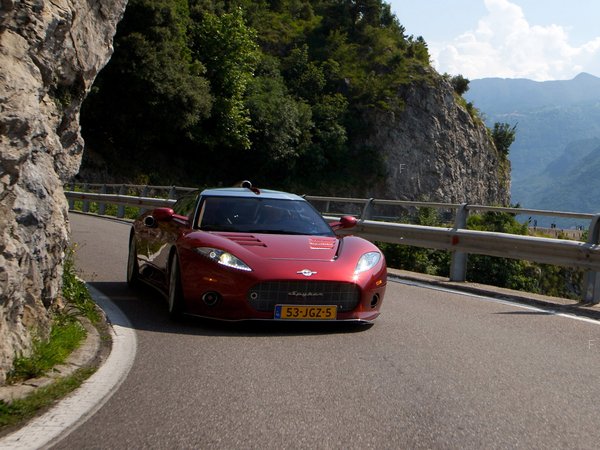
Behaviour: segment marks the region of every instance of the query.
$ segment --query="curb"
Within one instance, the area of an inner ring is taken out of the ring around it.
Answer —
[[[77,389],[61,400],[47,412],[30,420],[27,424],[12,433],[0,438],[0,448],[14,450],[21,449],[46,448],[59,442],[78,426],[87,420],[104,405],[117,390],[125,379],[133,364],[137,346],[137,341],[134,329],[126,316],[110,299],[88,284],[88,289],[96,304],[104,311],[109,325],[108,330],[112,340],[112,348],[109,355],[100,365],[97,371]],[[79,357],[83,360],[93,353],[94,357],[100,356],[91,346],[72,357]],[[100,344],[100,338],[96,341]]]

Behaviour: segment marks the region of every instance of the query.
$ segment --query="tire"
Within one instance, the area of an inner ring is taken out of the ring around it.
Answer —
[[[179,264],[177,256],[176,254],[172,256],[169,267],[169,277],[168,300],[168,309],[169,315],[172,320],[180,320],[183,314],[183,298]]]
[[[138,287],[140,283],[139,276],[139,269],[137,257],[137,251],[134,234],[131,233],[129,244],[129,248],[127,264],[127,275],[126,280],[129,287],[134,288]]]

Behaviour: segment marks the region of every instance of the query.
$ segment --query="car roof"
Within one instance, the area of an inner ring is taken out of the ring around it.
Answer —
[[[298,195],[279,191],[264,189],[260,189],[257,193],[247,188],[237,188],[219,188],[207,189],[201,192],[201,196],[205,197],[209,196],[228,197],[237,197],[260,198],[291,200],[296,200],[307,201]]]

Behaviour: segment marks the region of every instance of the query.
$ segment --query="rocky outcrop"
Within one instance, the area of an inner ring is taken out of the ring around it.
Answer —
[[[401,113],[376,114],[368,118],[373,131],[365,145],[376,150],[384,159],[385,181],[373,187],[368,195],[375,198],[479,204],[505,206],[510,203],[510,161],[497,151],[482,121],[473,119],[465,107],[456,101],[452,86],[446,79],[433,73],[426,81],[413,83],[405,86],[397,93],[404,104]]]
[[[0,383],[4,379],[15,353],[28,353],[33,335],[48,333],[48,311],[59,297],[62,263],[68,240],[67,207],[62,186],[79,168],[83,146],[79,125],[80,107],[97,74],[107,61],[112,51],[112,39],[125,8],[127,0],[55,0],[51,2],[40,0],[0,0],[0,292]]]

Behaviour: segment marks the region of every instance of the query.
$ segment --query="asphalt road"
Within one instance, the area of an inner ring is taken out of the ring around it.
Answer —
[[[389,286],[380,317],[371,328],[306,324],[258,324],[232,325],[190,320],[178,324],[168,321],[165,302],[150,290],[130,291],[124,282],[129,226],[123,223],[72,214],[73,240],[78,243],[77,261],[85,279],[107,295],[126,313],[137,333],[138,350],[132,370],[119,389],[98,412],[54,447],[64,449],[119,448],[340,448],[597,448],[600,441],[600,419],[598,415],[600,396],[600,323],[592,320],[577,320],[530,308],[496,302],[489,299],[392,282]]]

